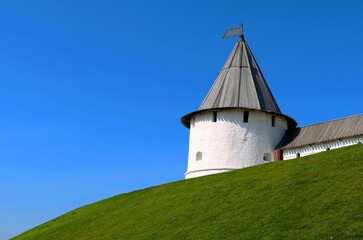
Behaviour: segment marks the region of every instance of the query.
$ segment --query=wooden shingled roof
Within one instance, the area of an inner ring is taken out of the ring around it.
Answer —
[[[363,114],[353,116],[330,121],[311,125],[299,128],[292,129],[287,131],[283,138],[276,148],[277,149],[284,149],[293,148],[315,144],[330,141],[342,139],[356,136],[363,135]]]
[[[204,100],[198,110],[182,117],[181,121],[185,127],[189,127],[191,117],[195,114],[208,110],[227,109],[231,109],[231,108],[256,110],[280,115],[287,119],[289,123],[289,126],[294,127],[297,125],[295,120],[281,113],[280,109],[272,94],[256,61],[247,43],[242,35],[234,47]]]
[[[202,103],[198,110],[231,107],[254,109],[281,114],[280,109],[271,92],[255,59],[248,45],[245,41],[242,36],[233,49],[222,68],[208,94]]]

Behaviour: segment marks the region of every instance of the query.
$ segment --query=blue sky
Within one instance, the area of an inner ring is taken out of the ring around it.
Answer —
[[[363,1],[218,1],[94,1],[32,1],[0,1],[0,218],[0,239],[6,239],[80,206],[118,194],[182,179],[187,166],[188,132],[179,122],[181,116],[197,109],[204,98],[237,39],[221,40],[224,31],[243,22],[245,36],[283,113],[295,118],[300,126],[362,113],[363,65]]]

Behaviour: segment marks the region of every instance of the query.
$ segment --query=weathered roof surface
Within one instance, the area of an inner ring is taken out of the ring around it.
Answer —
[[[296,124],[296,121],[289,117],[282,114],[269,88],[257,63],[250,49],[243,36],[242,36],[235,45],[206,97],[197,111],[183,116],[181,120],[184,126],[189,127],[191,117],[195,114],[202,111],[215,109],[238,108],[257,110],[278,114],[288,119],[289,125],[295,128]]]
[[[253,109],[282,114],[270,90],[256,61],[251,51],[243,37],[241,37],[234,47],[217,77],[208,94],[202,103],[198,110],[232,107]]]
[[[363,114],[358,115],[344,118],[321,123],[311,125],[299,128],[292,129],[287,131],[283,138],[276,148],[277,149],[283,149],[294,148],[324,142],[335,140],[362,135],[363,135]]]

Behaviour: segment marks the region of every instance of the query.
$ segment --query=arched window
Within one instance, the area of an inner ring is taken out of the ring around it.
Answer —
[[[264,161],[271,161],[271,154],[269,153],[264,153],[263,158]]]
[[[197,161],[202,160],[202,151],[201,153],[200,151],[196,153],[196,159]]]

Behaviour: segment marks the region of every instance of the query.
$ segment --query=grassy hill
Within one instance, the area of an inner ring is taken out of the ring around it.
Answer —
[[[37,240],[66,239],[183,239],[363,239],[363,144],[330,151],[294,160],[271,163],[225,173],[171,183],[120,195],[85,206],[65,214],[20,235],[14,238],[14,240],[31,239]]]

